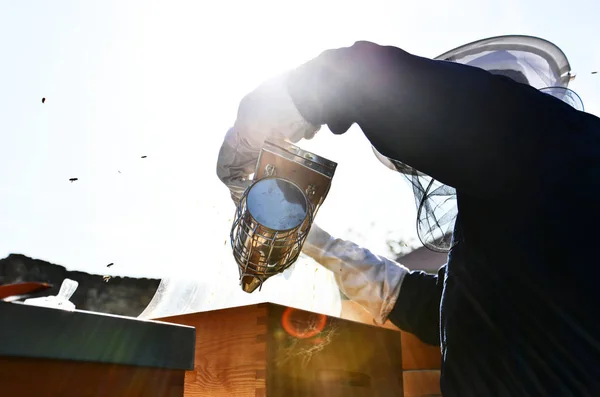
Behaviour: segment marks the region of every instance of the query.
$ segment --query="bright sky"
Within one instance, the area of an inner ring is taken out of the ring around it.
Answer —
[[[417,55],[433,57],[467,42],[503,34],[527,34],[549,39],[564,50],[578,76],[571,87],[580,94],[588,111],[600,115],[600,76],[590,73],[600,68],[600,25],[596,22],[600,11],[599,1],[512,0],[504,1],[463,0],[430,2],[404,1],[262,1],[22,1],[2,2],[0,17],[0,136],[0,257],[17,252],[90,273],[104,274],[108,263],[115,263],[109,273],[116,275],[162,277],[187,268],[199,273],[225,262],[232,266],[229,247],[224,246],[234,208],[227,191],[215,175],[216,156],[225,132],[233,122],[239,99],[265,78],[314,57],[327,48],[349,45],[360,39],[398,46]],[[349,238],[385,255],[387,236],[414,238],[415,212],[412,194],[401,178],[378,163],[360,130],[356,128],[339,138],[322,129],[315,139],[298,145],[339,163],[332,190],[316,221],[333,235]]]

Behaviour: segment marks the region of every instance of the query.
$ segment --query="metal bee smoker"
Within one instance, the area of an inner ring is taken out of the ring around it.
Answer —
[[[329,160],[303,150],[287,142],[265,142],[258,159],[252,185],[244,192],[236,210],[230,236],[233,254],[239,268],[241,288],[249,294],[261,287],[268,278],[282,272],[289,267],[297,260],[314,219],[329,191],[337,164]]]

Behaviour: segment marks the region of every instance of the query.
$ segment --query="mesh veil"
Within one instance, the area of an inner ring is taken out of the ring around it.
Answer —
[[[545,40],[528,36],[502,36],[482,40],[462,46],[438,56],[435,59],[461,63],[481,68],[495,74],[507,76],[518,82],[530,85],[548,94],[555,96],[579,110],[583,110],[583,103],[575,92],[566,87],[571,79],[571,69],[565,54],[555,45]],[[432,251],[441,252],[448,252],[452,246],[452,236],[458,213],[456,193],[455,189],[436,180],[399,161],[385,157],[374,148],[372,149],[381,162],[393,170],[400,172],[412,188],[417,210],[416,224],[418,237],[423,245]]]

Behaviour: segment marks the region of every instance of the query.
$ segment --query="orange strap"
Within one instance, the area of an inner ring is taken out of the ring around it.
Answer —
[[[52,285],[46,283],[36,282],[23,282],[23,283],[0,285],[0,300],[5,299],[12,296],[25,295],[30,294],[48,289],[52,287]]]

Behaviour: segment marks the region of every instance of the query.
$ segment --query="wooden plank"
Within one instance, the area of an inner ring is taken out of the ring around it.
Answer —
[[[440,346],[429,345],[424,343],[413,334],[401,331],[403,355],[403,370],[440,370],[442,361]]]
[[[440,382],[440,370],[434,371],[406,371],[403,373],[404,381],[404,397],[441,397]]]
[[[196,313],[159,319],[163,321],[192,326],[196,328],[195,370],[186,372],[185,389],[185,397],[212,396],[254,397],[263,395],[266,387],[266,377],[265,370],[267,366],[266,340],[267,328],[267,307],[263,304]]]
[[[182,397],[184,385],[184,370],[165,369],[84,362],[12,357],[0,357],[0,395],[5,396],[34,397],[113,397],[117,396],[140,397]]]
[[[382,325],[383,328],[400,331],[401,335],[402,344],[403,370],[441,369],[441,354],[440,347],[426,344],[410,333],[402,331],[389,321]],[[365,310],[354,302],[350,301],[343,301],[341,318],[366,324],[376,326],[373,322],[372,316]]]
[[[399,330],[396,326],[387,321],[382,327],[399,331],[402,345],[402,358],[404,393],[404,397],[413,396],[434,396],[439,395],[439,388],[441,361],[442,361],[440,347],[426,344],[421,341],[413,334]],[[367,324],[374,325],[371,315],[354,302],[345,300],[342,304],[342,318]],[[434,370],[425,372],[413,372],[422,370]]]

